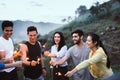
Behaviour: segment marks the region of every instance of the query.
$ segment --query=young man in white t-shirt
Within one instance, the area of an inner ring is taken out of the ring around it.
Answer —
[[[9,59],[8,62],[9,63],[13,63],[14,61],[13,57],[12,59],[13,55],[14,48],[12,39],[10,38],[13,32],[13,22],[6,20],[7,21],[3,21],[2,24],[2,36],[0,38],[0,59]],[[15,68],[16,67],[12,67],[8,68],[0,70],[0,80],[18,80],[17,72]]]

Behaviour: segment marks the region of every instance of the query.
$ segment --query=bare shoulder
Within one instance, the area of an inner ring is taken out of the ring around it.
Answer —
[[[27,45],[22,43],[20,44],[18,45],[20,45],[20,49],[23,51],[27,51]]]

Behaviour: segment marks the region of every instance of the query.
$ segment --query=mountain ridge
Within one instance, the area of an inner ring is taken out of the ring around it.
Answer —
[[[37,22],[27,21],[15,20],[17,21],[13,21],[14,25],[14,26],[13,30],[14,28],[13,35],[12,36],[14,41],[16,42],[20,42],[24,40],[27,40],[27,33],[26,35],[27,32],[26,31],[28,26],[35,26],[37,28],[38,32],[38,34],[43,35],[50,33],[49,32],[62,26],[62,24],[53,23],[47,22]],[[0,27],[0,36],[2,33],[2,31]],[[1,19],[0,22],[0,26],[2,22],[2,21]]]

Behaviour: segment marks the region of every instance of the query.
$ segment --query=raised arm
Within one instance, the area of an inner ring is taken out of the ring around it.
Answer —
[[[60,51],[59,51],[55,53],[51,51],[51,54],[49,51],[45,51],[44,54],[45,56],[54,58],[57,57],[61,57],[65,56],[65,54],[67,51],[67,46],[63,46]],[[54,51],[54,47],[53,47],[50,49]]]
[[[70,77],[74,74],[74,73],[87,67],[91,65],[92,64],[94,64],[102,61],[103,59],[104,53],[99,53],[95,54],[92,58],[90,58],[87,60],[85,60],[77,65],[75,68],[70,71],[69,71],[64,75]]]
[[[14,67],[22,67],[22,61],[16,61],[16,62],[8,64],[5,64],[5,68]]]
[[[0,69],[8,68],[13,67],[22,67],[22,61],[17,61],[13,63],[3,64],[5,63],[0,63]]]
[[[68,58],[65,56],[63,58],[58,61],[54,62],[53,65],[54,66],[62,64],[66,61],[67,61]]]

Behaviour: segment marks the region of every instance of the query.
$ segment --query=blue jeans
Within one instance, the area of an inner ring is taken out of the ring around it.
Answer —
[[[27,78],[25,76],[24,80],[44,80],[44,78],[42,74],[39,78],[35,79]]]
[[[120,80],[120,72],[116,72],[118,73],[115,73],[110,77],[107,79],[105,80]]]

